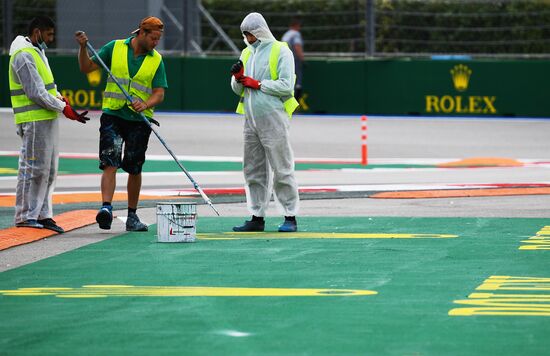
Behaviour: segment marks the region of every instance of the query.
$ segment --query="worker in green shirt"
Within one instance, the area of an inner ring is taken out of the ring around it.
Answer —
[[[111,41],[98,51],[98,55],[109,68],[118,81],[132,95],[133,101],[129,103],[124,94],[112,79],[108,78],[103,97],[101,123],[100,129],[99,168],[103,170],[101,181],[101,190],[103,203],[97,214],[96,219],[101,229],[110,229],[113,218],[111,205],[116,186],[116,173],[119,167],[128,173],[127,191],[128,195],[128,215],[126,226],[126,231],[147,231],[147,225],[141,222],[136,214],[141,186],[141,173],[151,129],[139,113],[142,114],[152,122],[157,122],[153,119],[154,107],[163,102],[165,90],[168,86],[162,57],[155,49],[163,33],[164,25],[160,19],[151,16],[143,19],[130,38]],[[99,69],[99,59],[89,56],[86,46],[88,39],[84,32],[76,32],[75,37],[80,46],[78,57],[81,72],[88,73]]]

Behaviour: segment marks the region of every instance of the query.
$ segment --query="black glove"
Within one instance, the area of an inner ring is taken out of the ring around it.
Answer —
[[[236,80],[240,80],[244,75],[244,66],[242,61],[240,59],[237,63],[233,64],[233,65],[231,68],[231,72],[233,76],[234,76]]]

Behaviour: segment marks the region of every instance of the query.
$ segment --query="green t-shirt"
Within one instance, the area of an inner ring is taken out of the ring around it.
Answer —
[[[128,47],[128,68],[130,77],[134,77],[137,73],[147,55],[153,55],[153,51],[151,51],[146,54],[135,56],[130,42],[134,36],[132,36],[123,41]],[[103,112],[112,115],[117,116],[126,120],[135,121],[144,121],[139,114],[133,111],[127,106],[126,106],[118,110],[103,109]],[[153,88],[168,88],[168,87],[165,69],[162,59],[151,83]],[[115,39],[101,48],[98,52],[99,57],[103,60],[107,67],[111,68],[111,59],[115,43]],[[98,64],[100,63],[93,55],[92,60]]]

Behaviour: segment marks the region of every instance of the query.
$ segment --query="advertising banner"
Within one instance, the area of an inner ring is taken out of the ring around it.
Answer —
[[[550,117],[550,100],[546,99],[550,91],[550,61],[538,60],[523,61],[511,60],[436,60],[386,59],[364,60],[311,60],[306,61],[303,80],[303,94],[298,112],[307,113],[392,115],[530,117]],[[165,101],[156,109],[166,111],[227,112],[234,112],[239,97],[231,91],[229,69],[234,62],[235,58],[214,58],[164,57],[169,88],[166,90]],[[84,74],[79,71],[76,56],[51,56],[49,60],[59,89],[75,108],[100,110],[102,95],[107,75],[101,71]],[[0,106],[10,107],[9,88],[7,77],[9,56],[0,56],[0,65],[5,77],[0,86]]]

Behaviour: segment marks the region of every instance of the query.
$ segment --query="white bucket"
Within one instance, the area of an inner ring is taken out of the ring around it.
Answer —
[[[194,242],[196,239],[196,220],[197,216],[196,211],[196,203],[157,203],[157,232],[158,242]]]

